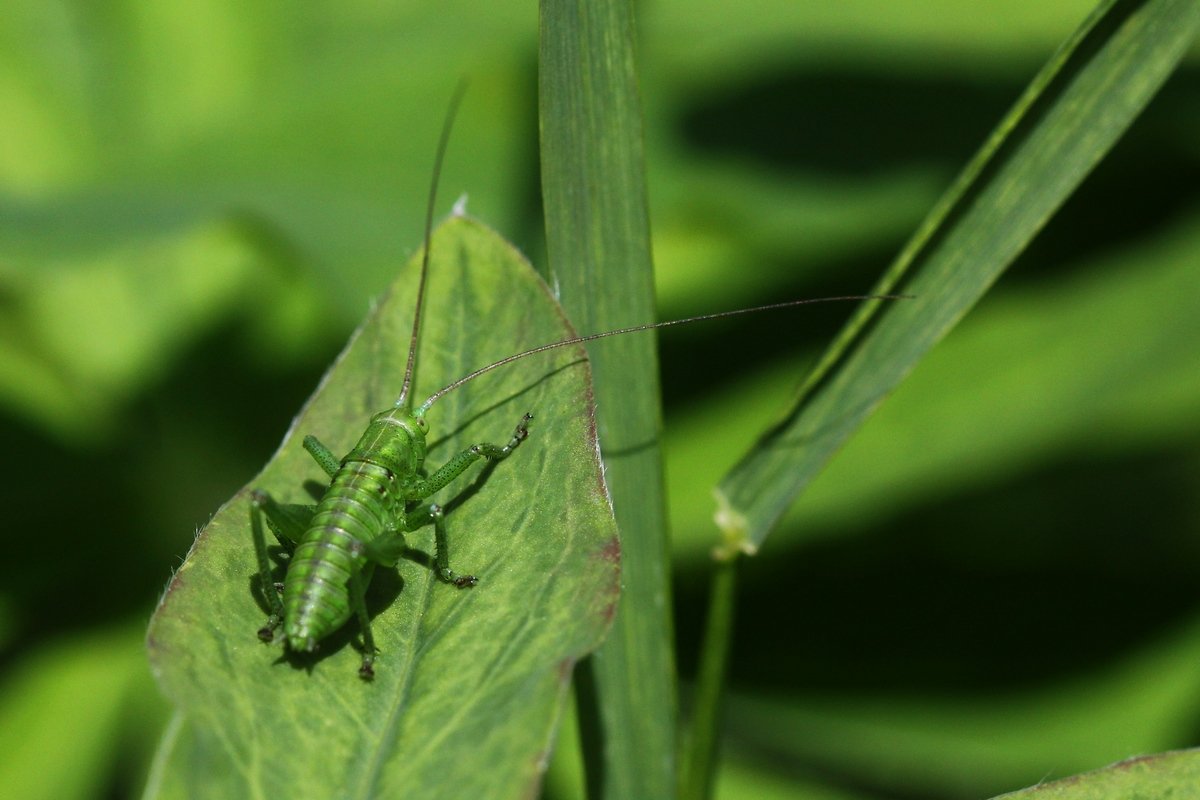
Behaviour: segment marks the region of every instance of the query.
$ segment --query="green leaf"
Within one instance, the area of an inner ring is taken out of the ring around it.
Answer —
[[[266,616],[251,588],[255,571],[244,489],[212,518],[173,580],[151,625],[147,642],[156,676],[183,716],[166,736],[147,797],[374,797],[418,792],[422,797],[522,798],[536,792],[573,663],[600,642],[618,599],[619,547],[597,456],[589,375],[582,350],[563,348],[494,371],[446,395],[430,412],[430,470],[475,441],[505,441],[523,412],[534,413],[530,436],[510,459],[482,475],[474,469],[432,499],[446,506],[452,566],[479,575],[480,585],[463,591],[436,581],[429,567],[402,559],[398,582],[378,570],[368,598],[379,655],[373,684],[357,678],[358,652],[351,644],[354,624],[325,642],[321,657],[301,668],[255,638]],[[456,217],[435,234],[414,398],[418,401],[471,370],[524,349],[571,336],[571,330],[547,289],[512,247],[478,223]],[[298,437],[311,432],[337,453],[349,451],[373,413],[391,405],[403,376],[417,271],[411,262],[326,377],[270,463],[248,486],[267,490],[283,502],[309,502],[303,483],[328,480],[301,448]],[[412,547],[430,551],[433,533],[426,528],[408,537]]]
[[[1143,756],[1125,760],[1100,770],[1000,796],[1011,800],[1115,800],[1119,798],[1191,798],[1200,782],[1200,748],[1149,756]]]
[[[792,408],[721,483],[717,491],[718,517],[729,547],[754,552],[796,495],[803,490],[839,447],[938,340],[952,328],[1015,258],[1131,123],[1175,67],[1200,28],[1200,6],[1190,0],[1119,1],[1100,6],[1045,67],[896,260],[878,287],[882,291],[898,289],[915,297],[911,301],[864,305],[806,382]]]

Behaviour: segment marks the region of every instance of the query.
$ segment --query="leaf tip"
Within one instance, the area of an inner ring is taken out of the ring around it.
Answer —
[[[758,548],[748,537],[749,522],[745,515],[733,507],[724,493],[719,489],[714,489],[714,495],[717,505],[713,520],[721,532],[721,543],[713,548],[712,557],[718,561],[729,561],[741,554],[752,556],[756,554]]]

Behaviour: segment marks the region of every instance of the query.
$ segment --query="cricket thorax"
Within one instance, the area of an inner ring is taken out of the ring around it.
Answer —
[[[415,475],[423,465],[426,454],[426,423],[407,410],[396,408],[375,415],[353,450],[343,460],[343,464],[359,461],[378,465],[400,475]]]

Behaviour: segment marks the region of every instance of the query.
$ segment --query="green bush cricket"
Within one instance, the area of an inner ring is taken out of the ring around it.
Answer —
[[[453,119],[462,95],[461,87],[452,101],[439,141],[426,213],[423,252],[405,373],[399,396],[392,407],[373,415],[355,447],[341,460],[314,436],[306,436],[302,445],[330,478],[330,485],[316,505],[279,504],[263,491],[251,492],[250,520],[260,584],[270,614],[258,637],[270,643],[281,626],[286,649],[295,653],[313,653],[322,641],[355,617],[361,630],[363,653],[358,675],[367,681],[373,678],[376,651],[364,596],[377,566],[392,567],[407,551],[404,534],[432,524],[435,532],[433,567],[439,579],[459,588],[473,587],[479,579],[450,569],[443,507],[429,499],[480,460],[493,464],[510,456],[527,436],[532,413],[524,414],[505,445],[478,443],[464,449],[430,474],[424,471],[428,425],[424,416],[438,399],[489,371],[543,352],[613,336],[712,319],[812,303],[885,298],[864,296],[849,296],[799,300],[635,326],[551,342],[492,362],[443,387],[415,408],[411,396],[430,252],[437,185]],[[282,584],[275,583],[262,520],[290,557]]]

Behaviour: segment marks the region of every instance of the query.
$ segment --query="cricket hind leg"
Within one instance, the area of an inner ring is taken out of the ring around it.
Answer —
[[[271,561],[264,534],[262,520],[266,519],[268,527],[281,546],[290,554],[304,533],[314,512],[314,507],[276,503],[266,492],[255,490],[251,492],[250,519],[261,588],[269,611],[267,622],[258,632],[259,638],[266,643],[272,641],[276,630],[282,622],[284,613],[281,595],[282,587],[274,582],[271,572]]]
[[[373,662],[378,651],[375,645],[371,628],[370,618],[366,603],[366,587],[369,583],[374,569],[374,564],[369,563],[364,566],[362,573],[352,572],[348,585],[350,596],[350,600],[361,631],[363,654],[358,673],[360,678],[370,682],[374,677]]]

